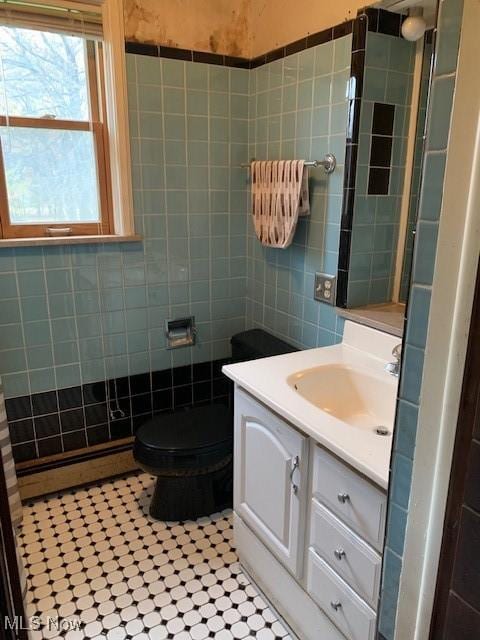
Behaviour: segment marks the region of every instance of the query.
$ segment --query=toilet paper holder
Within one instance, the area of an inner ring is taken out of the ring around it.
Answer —
[[[195,317],[193,316],[170,320],[165,320],[165,333],[167,344],[167,349],[174,349],[194,345],[196,341],[197,330],[195,324]]]

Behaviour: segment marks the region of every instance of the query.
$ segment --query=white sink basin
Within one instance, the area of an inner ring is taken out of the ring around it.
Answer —
[[[374,431],[379,428],[392,433],[395,411],[396,384],[392,384],[387,373],[382,377],[342,364],[329,364],[297,372],[289,376],[287,380],[289,385],[295,389],[301,396],[323,411],[352,426],[367,430]]]

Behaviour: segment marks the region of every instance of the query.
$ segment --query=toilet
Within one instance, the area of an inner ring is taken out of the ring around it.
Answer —
[[[143,470],[157,478],[150,506],[150,515],[155,519],[173,521],[194,519],[226,508],[232,504],[232,462],[233,440],[232,415],[228,407],[218,404],[182,409],[169,414],[156,416],[138,429],[134,446],[134,458]]]
[[[215,404],[195,406],[165,414],[160,414],[142,425],[137,431],[133,450],[134,458],[141,469],[157,478],[150,506],[150,515],[155,519],[167,521],[180,521],[196,519],[232,506],[233,492],[233,414],[226,405]],[[297,351],[291,345],[260,329],[253,329],[234,335],[231,340],[233,361],[237,362]]]

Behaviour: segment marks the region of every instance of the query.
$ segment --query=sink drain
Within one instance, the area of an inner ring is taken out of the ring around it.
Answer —
[[[382,436],[386,436],[390,435],[390,430],[387,428],[383,426],[378,426],[374,428],[374,432],[378,435]]]

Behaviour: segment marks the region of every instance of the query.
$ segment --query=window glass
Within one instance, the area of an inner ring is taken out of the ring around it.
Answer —
[[[82,38],[73,36],[13,27],[0,26],[0,115],[64,119],[85,121],[89,119],[89,106],[86,71],[86,41]]]
[[[100,218],[97,184],[94,138],[92,131],[64,130],[13,127],[0,127],[0,133],[7,190],[10,220],[13,224],[72,223],[98,222]]]

